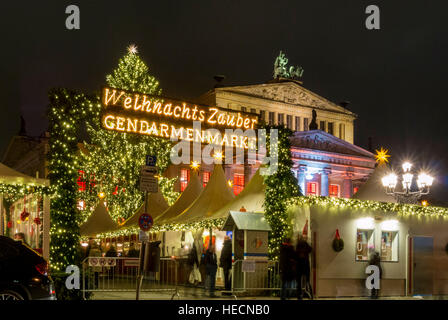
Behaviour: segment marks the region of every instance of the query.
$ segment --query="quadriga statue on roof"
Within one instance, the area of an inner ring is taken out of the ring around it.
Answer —
[[[288,59],[285,54],[281,51],[280,52],[275,61],[274,66],[274,79],[278,78],[282,78],[297,79],[301,77],[302,77],[304,71],[302,67],[296,66],[298,67],[290,66],[288,70],[287,63],[288,65]]]

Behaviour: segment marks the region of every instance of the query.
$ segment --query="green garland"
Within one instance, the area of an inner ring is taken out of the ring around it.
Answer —
[[[226,218],[219,218],[215,219],[202,220],[198,222],[182,224],[166,224],[158,226],[158,225],[153,226],[149,232],[151,233],[169,231],[184,231],[206,229],[220,229],[224,225]],[[132,226],[133,227],[124,228],[120,230],[112,232],[108,232],[97,235],[99,239],[119,237],[120,236],[128,236],[138,234],[140,229],[138,227]],[[86,240],[87,238],[82,239]]]
[[[266,140],[268,153],[272,156],[277,152],[278,160],[278,167],[276,172],[271,175],[264,176],[264,182],[266,186],[265,193],[265,199],[264,206],[266,219],[270,225],[272,230],[269,236],[269,258],[276,260],[279,258],[279,252],[280,246],[285,237],[290,236],[292,232],[292,225],[287,212],[286,201],[292,197],[300,195],[300,191],[298,187],[298,182],[291,170],[293,163],[291,159],[291,147],[289,138],[292,134],[292,131],[281,126],[266,127],[267,132],[267,136]],[[278,129],[278,148],[271,148],[270,133],[271,129]]]
[[[287,202],[288,207],[293,205],[304,206],[309,206],[314,205],[324,207],[336,207],[340,209],[348,208],[346,209],[364,210],[390,212],[398,214],[396,215],[407,217],[412,216],[421,217],[425,216],[436,217],[441,217],[448,218],[448,208],[428,206],[426,207],[415,205],[395,203],[389,203],[366,200],[315,196],[301,196],[289,199]]]

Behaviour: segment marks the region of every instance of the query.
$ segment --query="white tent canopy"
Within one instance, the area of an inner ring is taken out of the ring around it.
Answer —
[[[188,223],[197,222],[209,218],[219,209],[227,204],[234,199],[233,193],[227,183],[222,165],[215,165],[214,170],[207,185],[196,200],[186,209],[174,219],[166,221],[166,223]]]
[[[42,179],[34,178],[25,174],[19,172],[1,163],[0,164],[0,183],[9,184],[20,184],[35,185],[48,186],[50,182],[46,179]]]
[[[169,207],[159,188],[159,192],[155,193],[151,193],[148,197],[147,202],[148,200],[148,212],[145,212],[145,203],[129,218],[121,225],[123,227],[138,226],[138,220],[140,216],[144,213],[148,213],[154,220],[162,214]]]
[[[254,212],[264,212],[263,205],[265,198],[265,188],[263,176],[260,173],[258,169],[257,171],[249,182],[243,190],[231,201],[227,204],[220,208],[212,214],[211,218],[220,218],[227,217],[230,211],[239,211],[243,206],[247,211]]]
[[[362,200],[367,200],[383,202],[390,202],[397,203],[396,199],[392,196],[386,194],[384,187],[383,187],[381,179],[385,176],[390,173],[390,170],[384,162],[380,162],[371,175],[368,179],[366,183],[360,187],[358,191],[352,198]]]
[[[203,190],[202,184],[196,172],[192,172],[189,183],[185,189],[181,194],[174,204],[167,209],[154,220],[155,224],[161,225],[174,218],[181,213],[197,199],[200,194]]]
[[[98,205],[89,217],[85,223],[80,226],[80,234],[83,236],[93,236],[97,234],[118,230],[118,225],[113,221],[106,208],[103,201],[99,201]]]

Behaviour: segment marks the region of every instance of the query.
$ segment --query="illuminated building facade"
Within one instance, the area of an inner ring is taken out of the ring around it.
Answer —
[[[354,122],[356,115],[347,109],[324,98],[303,87],[299,81],[285,80],[273,80],[264,84],[227,87],[217,87],[201,96],[197,102],[207,105],[239,111],[253,113],[259,115],[260,123],[273,124],[277,125],[282,124],[294,131],[294,135],[291,139],[292,147],[293,170],[299,182],[299,186],[305,195],[317,195],[350,198],[365,181],[375,168],[375,159],[372,153],[353,144],[354,138]],[[257,164],[253,167],[235,164],[225,166],[226,177],[233,185],[235,195],[240,191],[257,169]],[[179,176],[182,180],[177,184],[178,191],[182,191],[181,183],[187,178],[188,164],[174,168],[170,168],[170,176]],[[317,115],[316,122],[318,126],[318,130],[310,130],[313,109]],[[202,165],[199,173],[207,175],[212,169]]]

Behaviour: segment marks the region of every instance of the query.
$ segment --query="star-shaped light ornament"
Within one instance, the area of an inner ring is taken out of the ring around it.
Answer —
[[[132,54],[136,54],[138,53],[137,46],[134,44],[130,44],[132,45],[129,45],[127,49],[128,49],[128,52]]]
[[[375,156],[376,162],[381,163],[387,163],[389,162],[388,158],[391,156],[388,153],[388,149],[383,149],[382,146],[380,150],[374,150],[376,151],[376,155]]]

